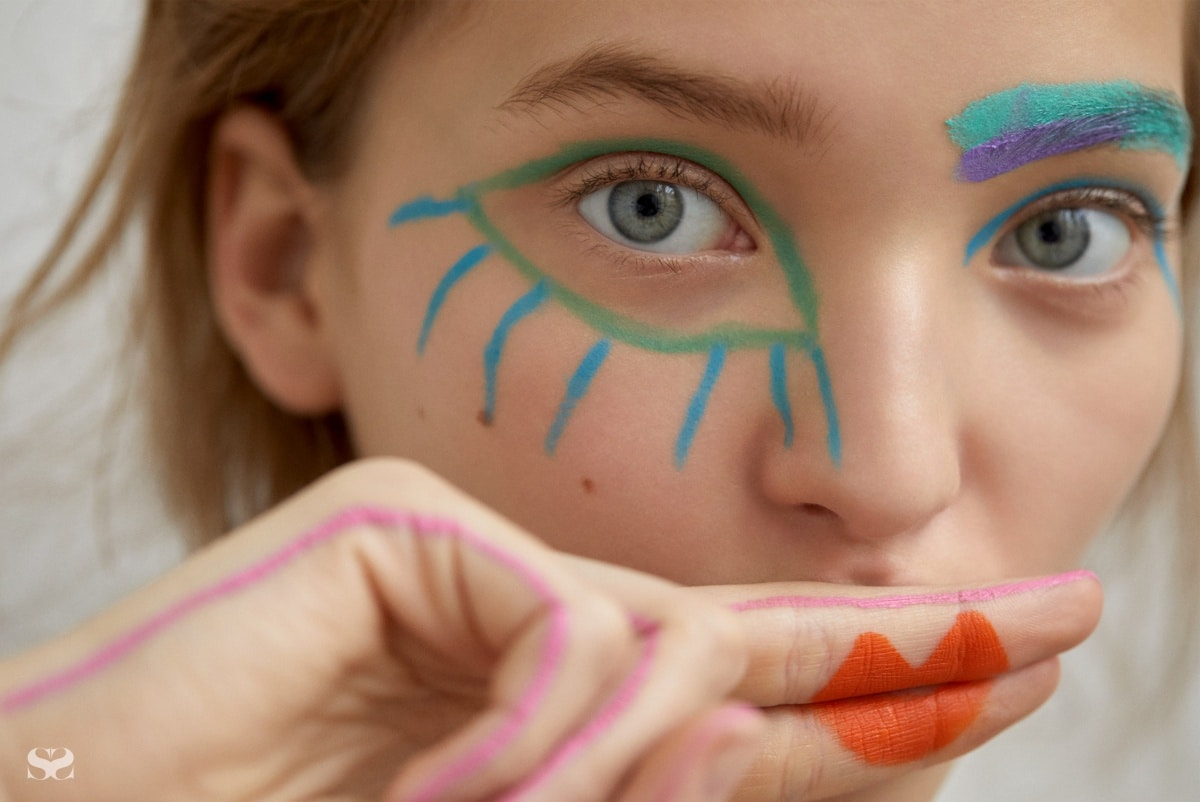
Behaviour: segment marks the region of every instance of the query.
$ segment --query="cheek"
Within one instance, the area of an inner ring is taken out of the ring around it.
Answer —
[[[435,241],[405,236],[400,246],[381,246],[368,267],[355,297],[339,320],[339,348],[347,410],[360,454],[405,456],[420,461],[490,505],[568,550],[596,554],[593,529],[587,519],[603,498],[602,512],[645,509],[649,498],[671,491],[682,478],[671,462],[681,422],[705,362],[704,355],[662,356],[615,343],[601,350],[599,336],[552,299],[522,307],[531,292],[531,284],[493,256],[465,275],[429,309],[447,272],[477,241],[467,232],[451,232]],[[619,532],[636,531],[634,524],[609,518],[605,547],[609,558],[626,549]]]
[[[681,436],[710,359],[705,353],[661,354],[614,342],[584,390],[575,393],[563,426],[565,400],[585,358],[597,346],[598,333],[550,300],[510,327],[495,366],[493,402],[488,416],[488,348],[506,315],[530,290],[530,283],[499,262],[480,266],[448,293],[419,354],[417,344],[430,301],[447,267],[474,244],[470,237],[459,237],[455,247],[406,237],[404,250],[379,255],[377,262],[391,267],[368,273],[352,313],[346,314],[342,351],[347,409],[361,454],[402,456],[417,460],[559,549],[685,580],[701,576],[720,576],[729,550],[725,533],[739,531],[747,453],[756,437],[778,442],[781,427],[769,394],[769,373],[763,352],[731,352],[699,420],[685,468],[674,462]]]
[[[997,492],[990,496],[1007,547],[1017,543],[1024,564],[1038,567],[1071,565],[1094,535],[1111,519],[1141,473],[1160,438],[1177,392],[1181,354],[1178,313],[1165,304],[1157,305],[1105,331],[1071,332],[1033,327],[1035,334],[992,361],[996,376],[1006,377],[1000,382],[980,382],[981,389],[992,396],[984,406],[991,423],[979,429],[991,442],[991,458],[984,470],[992,476]]]

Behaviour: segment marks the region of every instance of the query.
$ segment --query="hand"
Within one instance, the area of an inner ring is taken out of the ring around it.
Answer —
[[[724,800],[756,753],[762,714],[727,699],[747,663],[736,614],[700,595],[646,575],[558,555],[422,469],[388,460],[344,468],[189,559],[183,565],[73,633],[1,667],[0,680],[0,785],[18,800],[440,800],[514,798],[525,800]],[[51,745],[74,751],[74,780],[32,782],[26,776],[26,752]]]
[[[756,753],[760,754],[737,799],[814,799],[862,788],[971,749],[1039,704],[1053,687],[1054,667],[1042,660],[1083,638],[1094,623],[1099,600],[1095,582],[1079,577],[981,591],[931,595],[811,584],[685,589],[631,571],[553,552],[444,483],[412,465],[373,461],[342,470],[187,561],[183,566],[78,631],[3,668],[0,703],[9,744],[0,768],[24,798],[83,799],[492,799],[694,800],[723,798]],[[24,778],[24,756],[30,747],[71,746],[79,756],[76,782],[32,783]],[[888,639],[907,657],[935,653],[915,672],[879,663]],[[883,691],[995,676],[996,682],[950,685],[917,701]],[[731,694],[768,709],[765,737],[760,715],[728,701]],[[894,746],[915,733],[925,738],[904,750]],[[872,660],[884,683],[866,677]]]
[[[1051,695],[1059,678],[1056,655],[1084,640],[1098,623],[1103,593],[1093,574],[1080,571],[1054,576],[973,588],[870,588],[801,583],[699,588],[742,616],[751,663],[734,696],[765,709],[769,721],[760,756],[734,797],[739,802],[824,799],[901,799],[892,783],[905,774],[967,753],[1034,710]]]

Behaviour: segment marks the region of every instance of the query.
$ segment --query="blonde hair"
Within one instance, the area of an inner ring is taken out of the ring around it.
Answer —
[[[148,0],[136,57],[100,158],[53,246],[14,301],[0,335],[0,361],[8,354],[16,338],[89,285],[137,220],[145,221],[144,266],[133,324],[133,341],[143,345],[147,368],[144,386],[152,457],[157,461],[166,499],[196,545],[217,536],[353,456],[342,416],[299,418],[282,412],[263,398],[219,332],[207,296],[204,203],[209,142],[215,120],[234,103],[254,103],[275,113],[290,133],[300,165],[312,177],[336,175],[352,146],[354,111],[368,88],[373,67],[387,47],[413,32],[436,4],[429,0]],[[1167,432],[1125,511],[1129,527],[1168,504],[1178,511],[1174,590],[1179,599],[1179,626],[1194,629],[1200,606],[1193,578],[1200,574],[1200,538],[1193,529],[1200,521],[1200,453],[1195,416],[1195,310],[1200,309],[1196,261],[1188,258],[1183,273],[1189,335],[1184,382]],[[1186,100],[1195,118],[1200,110],[1200,17],[1190,2]],[[113,199],[96,235],[87,237],[88,222],[103,213],[105,189]],[[1194,172],[1184,199],[1190,226],[1193,216]],[[67,255],[82,239],[85,249],[76,262]],[[1200,255],[1200,243],[1191,242],[1187,255]]]

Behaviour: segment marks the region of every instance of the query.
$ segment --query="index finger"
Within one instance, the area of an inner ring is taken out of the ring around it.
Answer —
[[[797,583],[696,588],[740,613],[749,648],[749,667],[734,696],[760,707],[823,701],[947,683],[982,679],[1036,663],[1080,643],[1094,628],[1099,618],[1102,594],[1098,579],[1089,571],[1073,571],[1064,574],[969,588],[886,588]]]

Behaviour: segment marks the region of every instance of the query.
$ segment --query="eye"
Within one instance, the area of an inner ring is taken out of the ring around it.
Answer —
[[[998,241],[995,253],[995,261],[1000,265],[1030,268],[1070,278],[1099,278],[1109,273],[1121,263],[1131,245],[1130,229],[1116,214],[1092,208],[1058,208],[1042,212],[1026,220]]]
[[[719,247],[730,232],[733,223],[714,201],[693,188],[669,182],[650,180],[634,180],[617,183],[585,194],[579,201],[579,213],[597,231],[616,242],[638,250],[679,254],[709,250]]]

